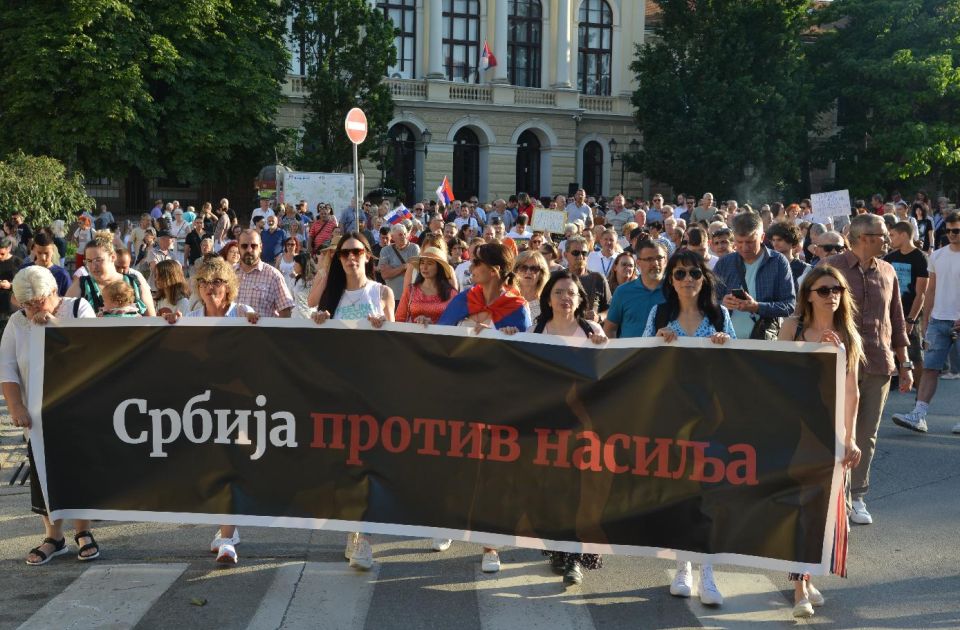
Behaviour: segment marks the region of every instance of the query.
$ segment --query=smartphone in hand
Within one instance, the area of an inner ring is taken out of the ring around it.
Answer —
[[[731,290],[731,294],[738,299],[743,300],[749,299],[745,290],[741,288]]]

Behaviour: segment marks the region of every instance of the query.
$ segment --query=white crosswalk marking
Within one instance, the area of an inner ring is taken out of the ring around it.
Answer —
[[[46,630],[53,628],[68,630],[77,630],[103,628],[132,628],[137,622],[189,566],[185,563],[158,564],[104,565],[90,567],[63,591],[51,600],[20,626],[21,630]]]
[[[248,630],[262,630],[312,628],[318,627],[318,615],[322,615],[323,627],[336,628],[340,630],[362,629],[369,609],[379,572],[379,563],[366,573],[351,568],[344,562],[321,563],[317,562],[293,562],[280,567],[256,614],[248,626]]]
[[[538,560],[537,562],[504,564],[502,570],[495,574],[481,574],[477,579],[476,588],[480,613],[481,626],[483,630],[498,630],[515,628],[561,630],[591,630],[595,627],[587,606],[577,592],[565,590],[560,577],[552,573],[548,563]]]
[[[715,572],[715,582],[725,598],[723,606],[716,608],[703,606],[696,594],[688,600],[688,605],[705,629],[753,630],[763,623],[783,623],[793,619],[792,608],[778,588],[767,576],[760,574],[725,572]],[[694,583],[696,590],[696,573]]]

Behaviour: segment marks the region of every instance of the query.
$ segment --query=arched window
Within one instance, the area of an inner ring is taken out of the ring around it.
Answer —
[[[479,0],[443,0],[443,55],[447,79],[451,81],[473,83],[479,82],[480,28]]]
[[[603,150],[600,144],[595,141],[590,141],[585,146],[583,152],[583,163],[582,186],[588,195],[594,196],[598,197],[602,195],[604,161]]]
[[[509,0],[508,74],[510,83],[515,86],[540,88],[541,84],[542,9],[540,0]]]
[[[453,168],[453,179],[452,183],[455,198],[459,200],[468,199],[472,196],[479,196],[480,160],[479,140],[477,134],[468,128],[462,128],[454,135]]]
[[[533,198],[540,197],[541,153],[541,144],[534,131],[526,130],[519,136],[517,145],[516,186],[516,192],[526,192]]]
[[[387,171],[388,185],[397,187],[398,195],[405,204],[412,204],[416,202],[416,156],[414,135],[407,125],[397,124],[390,129],[387,140],[387,151],[389,151],[389,167]]]
[[[397,56],[394,64],[389,67],[387,73],[387,77],[410,79],[415,78],[416,21],[416,0],[379,0],[378,5],[392,22],[396,30],[394,42],[397,50]]]
[[[605,0],[583,0],[579,13],[579,28],[578,91],[583,94],[594,95],[611,95],[611,74],[613,22],[611,9]]]

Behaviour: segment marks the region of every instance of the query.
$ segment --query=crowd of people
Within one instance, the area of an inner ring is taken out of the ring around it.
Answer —
[[[657,193],[649,202],[618,195],[601,204],[579,189],[571,198],[533,199],[524,194],[483,204],[473,199],[444,206],[430,200],[413,204],[411,220],[391,221],[391,202],[367,202],[337,211],[326,203],[273,204],[265,198],[243,223],[225,200],[196,209],[160,201],[133,226],[120,226],[104,206],[97,217],[81,213],[72,229],[77,256],[68,262],[65,225],[28,226],[20,214],[8,219],[0,246],[0,303],[5,327],[0,348],[0,382],[15,425],[29,428],[25,351],[30,326],[79,317],[164,317],[172,325],[184,317],[243,317],[253,324],[265,317],[299,317],[322,325],[328,320],[368,320],[376,328],[389,321],[498,330],[507,335],[526,332],[582,338],[601,345],[611,338],[658,337],[666,344],[680,337],[703,337],[720,346],[732,338],[831,343],[846,351],[845,455],[848,522],[866,525],[874,521],[866,504],[878,430],[891,383],[906,393],[916,388],[915,409],[891,418],[899,426],[922,434],[928,431],[926,418],[940,379],[960,378],[957,336],[960,325],[960,216],[943,197],[934,204],[921,190],[911,204],[896,195],[855,202],[849,216],[816,223],[810,200],[758,206],[679,194],[673,206]],[[67,551],[61,523],[48,520],[35,474],[32,478],[32,509],[43,517],[44,540],[27,555],[26,563],[38,566]],[[568,584],[580,584],[586,569],[601,569],[603,559],[594,554],[551,554],[552,565]],[[807,617],[825,600],[807,575],[790,575],[795,584],[795,616]],[[220,563],[237,563],[238,528],[222,524],[209,547]],[[375,559],[368,539],[359,531],[349,535],[345,554],[352,567],[369,570]],[[697,593],[705,604],[720,605],[724,600],[709,563],[699,568]],[[87,521],[76,522],[79,560],[93,560],[101,553]],[[538,210],[565,211],[564,233],[552,234],[535,229]],[[691,563],[679,562],[670,593],[683,598],[694,594]],[[847,517],[837,528],[833,570],[844,576]],[[488,573],[501,569],[497,549],[484,548],[480,568]],[[448,549],[452,541],[437,539],[432,544],[437,551]]]

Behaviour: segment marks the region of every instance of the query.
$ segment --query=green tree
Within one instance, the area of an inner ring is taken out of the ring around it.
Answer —
[[[277,138],[273,118],[279,104],[287,57],[283,40],[284,18],[275,0],[168,0],[161,2],[112,0],[8,0],[0,5],[0,57],[5,61],[0,80],[0,154],[16,150],[54,156],[70,167],[93,175],[122,177],[134,169],[148,176],[165,176],[188,180],[225,178],[239,165],[271,154]]]
[[[807,0],[771,0],[763,2],[730,2],[726,0],[656,0],[664,15],[654,38],[639,46],[631,68],[640,84],[633,96],[637,125],[643,136],[643,146],[633,166],[656,179],[688,191],[710,191],[722,195],[734,194],[742,199],[795,185],[800,181],[804,147],[805,117],[803,99],[804,62],[801,37],[806,23]],[[752,164],[754,176],[746,178]]]
[[[352,149],[344,130],[344,119],[350,108],[357,107],[363,109],[368,119],[368,140],[359,147],[360,158],[364,157],[371,151],[379,151],[372,139],[385,132],[394,110],[390,89],[382,80],[396,56],[394,41],[395,28],[380,10],[371,6],[366,0],[287,0],[288,10],[293,12],[293,35],[303,42],[307,57],[308,72],[305,82],[308,93],[304,126],[303,151],[298,166],[311,170],[335,172],[352,165]]]
[[[816,13],[822,33],[810,51],[811,65],[815,70],[819,110],[829,112],[836,106],[839,130],[820,146],[819,158],[837,161],[839,184],[865,194],[886,187],[902,186],[905,182],[932,184],[940,190],[951,181],[956,182],[960,163],[960,0],[844,0]]]
[[[34,226],[49,225],[53,220],[60,219],[70,222],[78,211],[92,208],[94,200],[86,194],[82,175],[76,171],[68,173],[64,165],[56,159],[43,156],[31,156],[18,151],[0,163],[0,219],[5,220],[16,211],[22,213],[27,223]]]

